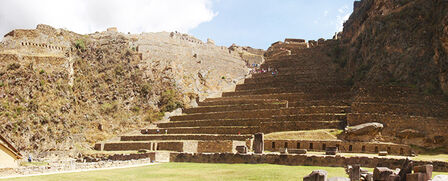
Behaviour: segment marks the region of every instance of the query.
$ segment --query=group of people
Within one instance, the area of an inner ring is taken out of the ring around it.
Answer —
[[[263,68],[260,68],[258,64],[252,64],[253,69],[252,67],[250,70],[250,74],[264,73],[271,72],[271,74],[275,76],[276,75],[278,74],[278,70],[275,68],[268,67],[267,69]]]
[[[160,130],[158,128],[156,131],[157,134],[160,134]],[[165,128],[165,134],[167,134],[168,129],[167,131]]]

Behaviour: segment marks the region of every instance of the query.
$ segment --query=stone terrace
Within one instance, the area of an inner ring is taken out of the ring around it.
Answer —
[[[234,92],[224,92],[220,98],[211,98],[199,103],[199,107],[185,109],[183,115],[171,117],[169,122],[156,124],[158,128],[141,130],[141,135],[127,136],[122,136],[120,142],[108,143],[100,143],[96,145],[96,150],[135,150],[139,149],[181,151],[235,152],[235,147],[244,143],[250,148],[253,134],[259,132],[267,133],[285,131],[324,129],[341,129],[345,127],[351,98],[350,87],[344,85],[342,80],[338,78],[337,73],[328,68],[329,59],[315,56],[319,51],[312,49],[303,49],[302,56],[294,55],[289,55],[272,58],[262,65],[263,69],[272,71],[254,74],[252,78],[245,79],[244,84],[238,85]]]
[[[279,149],[270,144],[277,142],[287,148],[294,148],[301,143],[305,148],[313,150],[310,146],[311,142],[315,144],[315,150],[325,150],[325,146],[341,146],[341,152],[359,152],[374,153],[379,151],[386,150],[391,154],[408,155],[412,152],[407,144],[411,144],[414,140],[408,139],[410,133],[417,133],[418,138],[444,144],[443,136],[447,127],[446,121],[448,104],[437,96],[426,96],[411,88],[395,86],[357,86],[347,85],[330,57],[323,52],[324,46],[308,48],[299,45],[296,49],[291,49],[287,51],[281,47],[273,53],[268,51],[267,61],[260,66],[263,71],[253,74],[251,78],[245,79],[244,84],[237,85],[234,92],[224,92],[220,98],[210,98],[198,103],[199,107],[185,109],[183,115],[172,116],[169,122],[157,124],[157,128],[139,130],[141,135],[122,136],[120,142],[106,143],[99,143],[94,147],[98,150],[163,150],[183,152],[219,152],[236,153],[235,146],[246,145],[250,150],[252,146],[253,134],[260,132],[267,134],[275,132],[326,129],[338,129],[342,130],[346,127],[371,122],[378,122],[384,125],[383,135],[387,143],[375,142],[346,142],[341,140],[330,142],[323,140],[265,140],[265,148],[274,152]],[[424,141],[420,140],[418,144],[422,145]]]

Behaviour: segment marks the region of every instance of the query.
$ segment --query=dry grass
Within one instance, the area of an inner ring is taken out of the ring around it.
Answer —
[[[340,134],[340,130],[332,129],[323,129],[321,130],[300,131],[299,131],[277,132],[268,134],[265,135],[265,139],[270,140],[335,140],[338,138],[334,135]]]

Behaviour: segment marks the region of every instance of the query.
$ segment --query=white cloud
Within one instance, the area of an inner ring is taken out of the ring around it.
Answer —
[[[348,6],[347,5],[338,9],[338,15],[336,17],[336,23],[335,21],[337,31],[342,31],[343,29],[343,23],[350,17],[351,13],[351,12]]]
[[[48,24],[57,28],[65,28],[80,33],[91,33],[97,31],[103,31],[108,27],[118,27],[119,31],[137,33],[144,32],[167,31],[176,31],[187,32],[202,23],[210,21],[218,14],[211,10],[211,0],[120,0],[18,0],[0,0],[0,33],[5,34],[13,29],[22,28],[34,28],[38,24]]]

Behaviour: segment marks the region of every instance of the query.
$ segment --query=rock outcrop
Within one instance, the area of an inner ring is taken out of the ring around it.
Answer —
[[[419,88],[421,91],[431,94],[444,92],[448,96],[448,2],[443,0],[423,0],[401,1],[377,0],[363,0],[355,3],[355,8],[353,13],[344,25],[344,29],[342,33],[342,44],[334,49],[336,57],[335,61],[349,72],[347,79],[356,83],[361,82],[371,82],[405,85]]]
[[[373,141],[381,139],[381,131],[383,128],[383,124],[374,122],[372,123],[366,123],[358,125],[345,128],[344,132],[340,135],[341,138],[348,141]]]
[[[211,41],[205,43],[189,35],[177,33],[145,33],[137,35],[119,33],[115,27],[107,31],[86,35],[82,35],[62,29],[56,29],[47,25],[38,25],[36,29],[28,30],[14,30],[6,35],[0,45],[0,114],[1,122],[0,132],[14,142],[20,151],[31,152],[61,151],[65,154],[91,148],[93,142],[110,138],[137,128],[143,127],[162,118],[163,114],[181,107],[195,106],[196,100],[219,95],[223,91],[233,89],[237,83],[245,78],[249,72],[246,61],[240,56],[240,52],[230,50],[226,47],[217,46]]]

